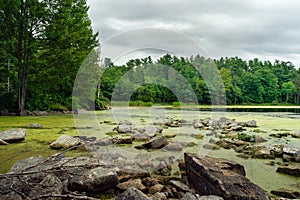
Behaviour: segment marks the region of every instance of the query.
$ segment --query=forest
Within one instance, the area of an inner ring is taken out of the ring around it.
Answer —
[[[34,0],[0,0],[0,110],[6,109],[10,111],[25,114],[27,110],[72,110],[72,94],[75,78],[82,63],[90,52],[99,45],[98,34],[93,32],[88,13],[88,7],[85,0],[48,0],[44,1]],[[164,55],[157,60],[153,60],[151,56],[129,60],[125,65],[115,65],[110,58],[103,58],[97,54],[95,61],[96,68],[106,69],[99,76],[99,88],[86,104],[91,105],[96,104],[96,108],[100,109],[109,104],[114,94],[119,101],[131,100],[132,105],[137,105],[141,102],[150,105],[156,103],[170,104],[180,102],[188,103],[211,104],[211,94],[222,95],[218,90],[222,89],[226,93],[219,98],[226,99],[224,103],[236,105],[247,104],[270,104],[274,105],[287,104],[299,105],[300,95],[300,70],[290,62],[277,60],[273,62],[260,60],[256,58],[247,61],[237,57],[228,57],[216,59],[206,58],[200,55],[192,55],[186,58],[168,54]],[[208,69],[212,66],[218,70],[219,77],[211,77],[208,73],[205,78],[198,69]],[[208,85],[207,79],[214,78],[221,80],[222,85]],[[151,81],[147,73],[161,74]],[[168,82],[174,75],[183,78],[176,81]],[[78,107],[88,108],[84,103],[79,102]],[[165,84],[159,84],[162,75],[164,76]],[[144,70],[151,65],[151,71]],[[161,66],[168,66],[163,72]],[[102,64],[96,64],[103,60]],[[188,84],[182,84],[184,80]],[[118,86],[122,85],[122,91]],[[126,91],[131,91],[127,95]]]
[[[124,75],[129,73],[128,78],[122,78],[123,91],[125,87],[132,88],[137,82],[140,86],[133,93],[130,98],[131,101],[137,101],[157,103],[171,103],[179,101],[178,96],[174,95],[174,91],[179,91],[178,94],[182,97],[179,102],[188,103],[192,103],[196,100],[189,94],[187,87],[180,81],[173,81],[171,86],[166,87],[156,81],[152,84],[147,83],[144,79],[148,78],[145,73],[149,73],[158,74],[151,77],[158,76],[158,79],[162,80],[158,73],[140,70],[150,65],[154,65],[154,67],[167,66],[171,67],[181,74],[191,87],[197,98],[196,102],[200,104],[211,104],[211,100],[212,90],[219,88],[208,88],[206,79],[199,72],[198,68],[216,68],[219,73],[221,81],[223,85],[218,87],[225,90],[226,100],[225,104],[271,104],[275,105],[282,104],[295,104],[299,105],[300,85],[300,73],[291,62],[287,62],[276,60],[273,64],[269,61],[261,61],[257,59],[246,61],[237,57],[214,59],[214,60],[198,55],[187,58],[179,57],[166,54],[154,62],[150,56],[142,59],[134,59],[121,66],[116,66],[108,59],[106,59],[106,69],[101,78],[101,100],[108,101],[111,99],[113,92],[117,93],[118,87],[114,87]],[[118,94],[118,100],[126,100],[123,94]],[[172,72],[166,72],[163,74],[172,76]],[[171,87],[177,88],[175,90],[170,90]]]

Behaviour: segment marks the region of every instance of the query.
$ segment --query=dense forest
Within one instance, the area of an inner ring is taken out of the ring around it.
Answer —
[[[204,104],[211,104],[212,89],[218,94],[218,90],[225,90],[226,100],[225,104],[260,104],[264,103],[276,105],[281,104],[295,104],[299,105],[300,87],[300,73],[291,62],[286,62],[277,60],[273,63],[256,59],[245,61],[237,57],[223,58],[212,60],[198,55],[188,58],[178,57],[166,54],[154,62],[150,56],[143,59],[134,59],[121,66],[116,66],[108,59],[105,60],[106,69],[101,78],[101,96],[103,100],[109,101],[113,94],[118,93],[118,87],[114,88],[116,84],[122,85],[122,93],[118,94],[118,100],[124,100],[128,99],[123,91],[131,91],[131,88],[138,88],[131,94],[130,101],[139,101],[157,103],[170,103],[175,102],[194,103],[195,100],[186,87],[181,81],[172,81],[171,84],[159,84],[159,81],[152,80],[153,83],[146,81],[149,76],[160,80],[169,79],[160,77],[161,71],[155,71],[155,65],[158,69],[162,65],[171,67],[181,74],[191,87],[197,98],[197,103]],[[216,68],[218,71],[223,84],[218,86],[208,86],[207,77],[202,76],[210,76],[210,74],[203,74],[199,73],[199,68]],[[165,71],[163,74],[167,76],[172,76],[172,72]],[[145,70],[148,66],[154,65],[149,71]],[[134,87],[135,83],[140,87]],[[173,93],[177,90],[177,96]],[[182,99],[177,99],[179,95]],[[173,87],[175,90],[169,89]]]
[[[25,114],[27,110],[63,110],[72,109],[72,94],[75,78],[82,63],[90,52],[98,46],[98,33],[93,33],[88,13],[88,7],[85,0],[0,0],[0,110],[6,109],[10,111]],[[95,93],[85,104],[93,106],[95,101],[97,108],[101,109],[104,105],[109,104],[112,98],[119,101],[146,102],[150,105],[154,103],[171,103],[178,102],[206,104],[211,104],[213,94],[221,99],[225,99],[225,104],[259,104],[264,103],[275,104],[294,104],[299,105],[300,91],[300,72],[291,62],[277,61],[273,62],[255,59],[247,61],[237,57],[216,59],[214,60],[197,55],[185,58],[167,54],[155,61],[150,57],[130,60],[124,65],[117,66],[108,58],[102,59],[103,64],[96,67],[106,70],[99,77],[99,86]],[[209,72],[211,67],[217,69],[219,76],[210,75],[209,73],[201,74],[201,69]],[[100,61],[100,54],[95,52],[94,66]],[[77,106],[87,108],[81,101]]]

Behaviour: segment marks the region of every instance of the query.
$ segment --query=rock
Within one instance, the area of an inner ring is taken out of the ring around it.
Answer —
[[[150,194],[154,194],[158,192],[160,192],[166,187],[164,185],[157,183],[159,184],[156,184],[154,185],[149,188],[149,192]]]
[[[144,127],[144,131],[143,133],[147,135],[151,138],[155,136],[157,135],[155,134],[161,133],[163,129],[161,127],[155,126],[146,126]]]
[[[69,179],[68,180],[68,189],[72,191],[98,193],[109,190],[116,186],[119,182],[118,183],[118,178],[116,173],[108,169],[102,168],[103,167],[98,167],[93,169],[82,172],[82,173],[70,175]]]
[[[260,143],[267,142],[267,140],[262,137],[257,135],[253,135],[254,140],[256,143]]]
[[[29,196],[31,198],[35,198],[42,195],[53,194],[59,195],[62,194],[63,189],[63,185],[59,178],[58,178],[55,176],[50,174],[44,178],[39,184],[30,191]],[[51,200],[57,199],[61,199],[59,198],[47,198]]]
[[[0,145],[7,145],[9,144],[1,139],[0,140]]]
[[[223,198],[218,196],[213,195],[210,195],[206,196],[202,196],[198,197],[198,200],[223,200]]]
[[[132,131],[132,125],[130,124],[122,124],[118,125],[114,130],[113,128],[113,131],[117,131],[119,133],[131,133]]]
[[[81,144],[83,142],[79,139],[81,138],[75,137],[68,135],[62,134],[64,135],[62,135],[55,141],[50,144],[50,147],[53,149],[67,149]]]
[[[143,186],[144,184],[147,188],[151,188],[150,187],[155,185],[159,183],[158,179],[150,177],[147,177],[142,180]]]
[[[275,154],[272,147],[257,146],[253,146],[251,152],[252,158],[265,159],[275,159]]]
[[[31,128],[42,128],[44,127],[40,124],[35,124],[37,123],[33,124],[29,124],[28,127]]]
[[[246,127],[257,127],[257,122],[254,120],[249,121],[245,122]]]
[[[111,137],[111,142],[114,144],[132,144],[132,137],[128,135],[125,135],[121,134],[123,135],[118,135],[113,137],[112,139]]]
[[[300,149],[289,147],[283,147],[283,161],[288,162],[300,162]]]
[[[167,194],[165,194],[161,192],[159,192],[155,193],[152,197],[152,200],[167,200],[168,199],[166,195]]]
[[[21,200],[23,199],[20,195],[13,191],[14,192],[5,193],[7,194],[0,193],[0,199],[7,200]]]
[[[139,190],[135,188],[132,187],[128,189],[127,190],[116,197],[115,200],[149,200],[151,199],[144,194],[144,193]]]
[[[87,114],[88,113],[86,109],[74,109],[74,111],[73,111],[75,115],[83,114]]]
[[[185,192],[190,191],[189,187],[185,184],[179,181],[174,180],[170,180],[169,182],[171,186],[172,185],[173,186],[180,191],[181,191]]]
[[[289,166],[281,166],[277,168],[276,172],[281,173],[287,174],[292,176],[299,177],[300,175],[300,169],[299,167]]]
[[[0,133],[0,139],[1,139],[6,142],[10,143],[19,142],[24,140],[26,135],[26,130],[22,128],[16,128],[18,129],[13,129],[1,132]]]
[[[133,187],[143,192],[145,192],[147,188],[143,185],[141,179],[131,179],[127,181],[126,182],[120,183],[117,185],[117,189],[118,188],[124,191],[130,188],[131,187]]]
[[[180,200],[198,200],[198,198],[193,194],[189,192],[185,194]]]
[[[216,195],[222,197],[226,200],[267,200],[268,198],[264,191],[259,187],[248,180],[245,176],[245,170],[243,166],[239,164],[225,159],[206,157],[201,158],[196,154],[185,153],[186,172],[190,186],[194,189],[199,193],[205,195]]]
[[[162,148],[168,144],[168,142],[166,138],[167,137],[161,136],[157,137],[151,139],[147,142],[146,142],[143,144],[142,145],[144,148],[149,149],[158,149]]]
[[[133,133],[132,139],[138,141],[145,141],[150,139],[149,135],[148,135],[144,133],[135,133],[134,135]]]
[[[272,190],[271,193],[272,194],[282,197],[293,199],[298,198],[300,196],[299,192],[283,188],[278,188],[280,189]]]
[[[289,134],[294,138],[300,138],[300,132],[295,132],[293,133]]]

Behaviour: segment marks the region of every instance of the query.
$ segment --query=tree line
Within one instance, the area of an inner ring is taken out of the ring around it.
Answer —
[[[88,7],[85,0],[0,0],[0,109],[7,109],[13,112],[18,112],[25,115],[26,110],[70,109],[72,104],[72,89],[77,72],[81,64],[90,51],[98,44],[97,33],[93,33],[90,20],[88,16]]]
[[[287,62],[276,60],[273,64],[269,61],[261,61],[257,58],[247,61],[237,57],[214,59],[214,60],[198,55],[187,58],[167,54],[155,61],[149,56],[143,59],[132,59],[124,65],[114,65],[109,58],[104,61],[105,71],[101,77],[100,99],[103,101],[108,101],[116,94],[118,101],[127,100],[126,91],[131,91],[135,88],[130,97],[130,101],[139,101],[157,103],[170,103],[179,101],[186,103],[194,103],[195,99],[182,80],[173,80],[167,84],[160,84],[159,80],[163,83],[166,79],[170,80],[172,76],[178,76],[172,71],[165,71],[171,69],[166,67],[164,72],[156,70],[154,66],[147,70],[151,65],[161,68],[160,65],[169,66],[184,77],[196,96],[197,103],[204,104],[211,104],[213,92],[217,95],[222,95],[222,90],[225,95],[220,97],[226,100],[225,104],[260,104],[265,103],[277,105],[280,104],[294,104],[299,105],[300,91],[300,70],[295,67],[291,62]],[[214,74],[205,73],[201,75],[200,71],[206,68],[206,73],[209,68],[215,69],[219,72]],[[215,79],[210,83],[206,80],[213,78]],[[154,79],[151,81],[145,81],[150,78]],[[169,78],[161,77],[163,76],[169,76]]]

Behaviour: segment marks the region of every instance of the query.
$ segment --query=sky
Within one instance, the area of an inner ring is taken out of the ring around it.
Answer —
[[[111,57],[115,63],[121,64],[132,58],[142,58],[149,55],[156,59],[166,53],[187,57],[198,54],[211,58],[230,57],[238,56],[246,60],[256,58],[273,61],[277,60],[290,61],[299,69],[300,65],[300,0],[250,0],[246,1],[238,0],[127,0],[88,0],[87,2],[90,7],[89,14],[94,31],[98,31],[101,47],[102,57]]]

